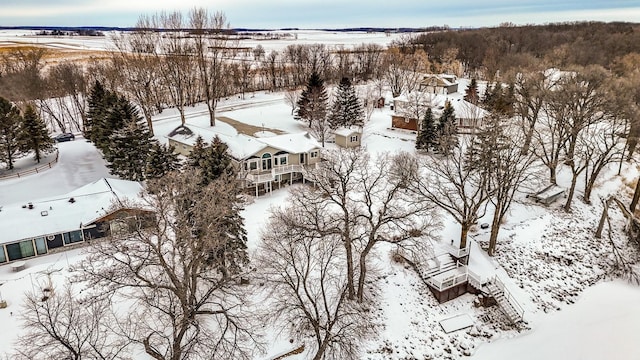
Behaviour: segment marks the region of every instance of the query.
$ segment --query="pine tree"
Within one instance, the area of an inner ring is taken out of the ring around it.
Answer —
[[[231,177],[235,177],[235,170],[232,165],[231,158],[227,152],[228,146],[216,136],[211,143],[205,150],[205,155],[201,164],[202,176],[203,174],[202,184],[207,185],[216,179],[217,179],[224,175]]]
[[[205,186],[222,176],[235,177],[236,172],[233,166],[231,158],[227,152],[228,146],[216,136],[210,145],[206,144],[201,137],[198,137],[194,146],[188,158],[187,165],[192,168],[200,169],[202,177],[201,185]]]
[[[158,179],[170,172],[178,170],[180,167],[180,161],[174,151],[174,147],[162,145],[156,140],[152,141],[151,148],[147,157],[145,172],[145,179]]]
[[[472,78],[472,79],[469,85],[465,91],[465,93],[464,100],[465,100],[473,104],[477,105],[479,101],[479,97],[478,86],[476,78]]]
[[[318,121],[325,121],[327,116],[328,100],[328,96],[324,84],[318,73],[314,71],[311,75],[306,87],[303,91],[297,104],[298,107],[295,115],[295,119],[300,120],[307,120],[310,128]]]
[[[198,136],[194,145],[191,151],[188,156],[186,165],[190,168],[200,169],[204,161],[205,154],[205,150],[208,146],[201,136]]]
[[[1,97],[0,98],[0,159],[6,163],[9,170],[14,169],[14,159],[20,152],[20,141],[19,137],[20,131],[20,126],[23,120],[17,107],[7,100]]]
[[[115,132],[124,129],[125,126],[131,126],[130,123],[138,123],[142,121],[142,119],[137,109],[125,98],[116,96],[114,100],[109,100],[109,102],[113,101],[105,117],[99,125],[99,126],[94,125],[92,132],[94,139],[94,143],[98,149],[102,151],[106,160],[111,162],[112,156],[111,154],[112,146],[110,138]]]
[[[26,108],[23,116],[23,120],[20,131],[20,141],[23,151],[34,151],[34,158],[39,164],[43,153],[45,153],[53,148],[53,141],[50,137],[46,125],[38,115],[33,107],[29,104]]]
[[[444,154],[448,155],[454,147],[458,145],[457,132],[457,127],[455,113],[453,107],[449,101],[447,101],[438,122],[437,133],[437,149]]]
[[[96,81],[90,92],[88,100],[88,108],[85,120],[83,124],[83,132],[85,137],[95,143],[96,136],[93,132],[99,132],[101,128],[103,128],[107,117],[116,99],[115,95],[103,87],[103,85],[98,81]]]
[[[349,78],[343,77],[338,87],[334,102],[328,120],[332,130],[342,126],[345,127],[349,127],[353,125],[362,126],[364,121],[364,113],[360,102],[353,87]]]
[[[145,174],[148,157],[152,147],[152,135],[136,111],[132,106],[128,107],[123,103],[119,105],[127,117],[116,120],[125,122],[122,128],[113,132],[108,138],[108,149],[103,150],[105,157],[112,174],[116,175],[123,179],[135,181],[143,181],[145,178]]]
[[[435,123],[432,112],[431,108],[427,108],[416,140],[416,149],[421,150],[429,150],[434,148],[436,144],[437,136]]]

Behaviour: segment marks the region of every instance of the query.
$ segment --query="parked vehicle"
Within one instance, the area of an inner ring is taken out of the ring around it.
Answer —
[[[62,133],[64,134],[60,134],[54,137],[54,139],[56,142],[60,142],[71,141],[75,140],[75,135],[71,133]]]

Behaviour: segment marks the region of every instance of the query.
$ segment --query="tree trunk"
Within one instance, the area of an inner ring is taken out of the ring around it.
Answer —
[[[603,201],[603,209],[601,217],[596,232],[595,237],[599,239],[602,237],[602,233],[606,218],[607,218],[608,214],[608,200],[604,200],[606,201]]]
[[[354,273],[353,260],[353,255],[352,248],[350,240],[345,240],[345,247],[347,259],[347,284],[348,298],[351,300],[355,299]]]
[[[550,167],[549,165],[550,175],[550,183],[553,185],[557,185],[557,178],[556,171],[556,167],[555,165],[551,165]]]
[[[567,200],[564,206],[564,210],[568,213],[571,209],[572,198],[573,198],[575,190],[577,180],[577,176],[573,174],[571,184],[567,198]]]
[[[494,256],[497,243],[497,237],[499,232],[501,219],[501,211],[496,207],[494,213],[492,222],[490,238],[489,243],[489,247],[487,251],[489,256]]]
[[[629,209],[632,214],[636,213],[635,212],[636,207],[640,198],[640,177],[637,182],[636,186],[632,200],[631,205],[630,203]]]
[[[467,244],[467,240],[469,229],[471,225],[467,224],[461,224],[461,229],[460,246],[459,248],[461,249],[466,248]]]

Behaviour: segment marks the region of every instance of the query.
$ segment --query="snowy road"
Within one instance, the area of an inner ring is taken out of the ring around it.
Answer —
[[[77,136],[75,141],[59,143],[59,161],[53,168],[38,174],[30,175],[23,178],[6,180],[0,180],[0,205],[21,202],[26,202],[41,198],[64,194],[103,177],[110,177],[109,172],[101,155],[95,147],[81,136]]]

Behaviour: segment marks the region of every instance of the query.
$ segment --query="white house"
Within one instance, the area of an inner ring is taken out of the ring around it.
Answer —
[[[216,136],[227,145],[229,154],[239,169],[239,174],[246,187],[254,189],[257,196],[261,191],[268,192],[272,190],[274,185],[288,184],[299,180],[304,181],[306,172],[315,168],[320,161],[320,144],[307,133],[285,134],[258,138],[242,134],[230,135],[191,125],[187,126],[181,125],[168,134],[169,143],[175,147],[180,154],[189,155],[199,135],[209,144]]]
[[[50,198],[40,199],[29,202],[5,205],[0,207],[0,228],[4,229],[0,244],[0,264],[46,254],[52,251],[74,245],[92,239],[104,237],[119,229],[123,224],[117,220],[128,217],[152,213],[148,210],[132,207],[130,200],[137,199],[142,189],[141,183],[123,180],[103,178],[66,194]]]

